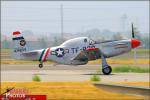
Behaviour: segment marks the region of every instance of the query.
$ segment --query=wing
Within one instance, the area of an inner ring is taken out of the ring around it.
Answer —
[[[22,59],[37,60],[38,60],[40,55],[40,51],[36,50],[35,51],[31,51],[20,54],[22,55]]]
[[[87,61],[91,60],[95,60],[100,58],[100,52],[99,48],[89,48],[85,50],[80,52],[76,57],[71,60],[82,60],[80,61],[89,60]]]

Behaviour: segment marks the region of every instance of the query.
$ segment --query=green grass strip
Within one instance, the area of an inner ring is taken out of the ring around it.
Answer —
[[[129,72],[142,73],[149,73],[150,72],[149,68],[142,67],[134,66],[121,66],[117,67],[114,67],[112,68],[114,73],[115,71],[116,73],[121,72]]]

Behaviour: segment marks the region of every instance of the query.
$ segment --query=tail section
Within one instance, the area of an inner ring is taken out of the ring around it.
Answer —
[[[26,41],[22,35],[19,31],[15,31],[17,32],[13,32],[12,45],[13,49],[12,53],[12,57],[15,59],[22,59],[21,54],[27,51],[28,51],[27,45]]]

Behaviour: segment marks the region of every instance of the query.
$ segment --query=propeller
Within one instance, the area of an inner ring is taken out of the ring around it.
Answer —
[[[134,27],[132,22],[132,38],[135,38],[135,36],[134,33],[135,35],[134,31]]]
[[[137,50],[136,52],[137,48],[136,47],[140,46],[140,41],[133,38],[135,38],[135,33],[134,29],[135,29],[133,25],[133,22],[132,24],[132,37],[131,41],[132,45],[132,48],[134,48],[134,61],[135,65],[137,61],[136,62],[137,56]]]

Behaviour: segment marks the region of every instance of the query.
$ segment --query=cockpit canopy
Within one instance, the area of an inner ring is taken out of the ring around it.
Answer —
[[[90,39],[87,37],[78,37],[80,38],[76,38],[65,41],[62,45],[61,43],[61,46],[71,46],[77,44],[75,45],[80,45],[84,44],[88,45],[92,45],[96,43],[94,40]]]

